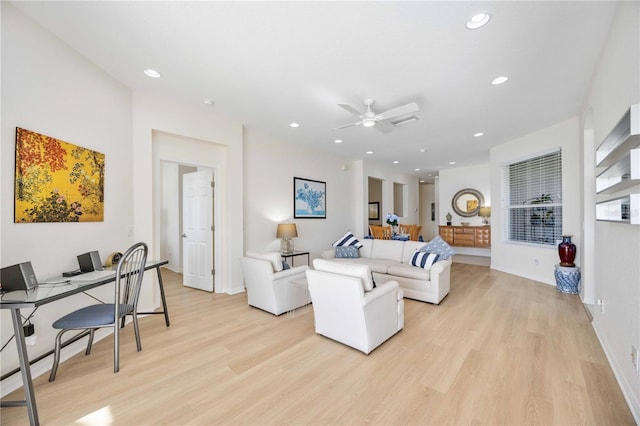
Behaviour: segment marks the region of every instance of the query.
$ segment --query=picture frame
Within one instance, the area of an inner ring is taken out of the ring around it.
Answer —
[[[16,126],[15,174],[14,191],[14,223],[73,222],[104,222],[105,154],[52,137]]]
[[[378,220],[380,219],[379,214],[380,207],[379,209],[380,203],[378,202],[369,202],[368,205],[368,219],[371,220]]]
[[[326,182],[297,177],[293,177],[293,193],[294,219],[304,218],[321,219],[326,219]]]

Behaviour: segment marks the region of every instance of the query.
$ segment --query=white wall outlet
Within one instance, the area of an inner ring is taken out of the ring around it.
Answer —
[[[534,258],[533,261],[535,266],[539,266],[539,260],[538,258]]]
[[[631,351],[631,359],[635,369],[638,373],[639,369],[639,364],[638,359],[639,353],[637,349],[632,344]]]
[[[597,304],[600,308],[600,312],[603,313],[604,313],[604,301],[602,299],[598,299],[597,302]]]

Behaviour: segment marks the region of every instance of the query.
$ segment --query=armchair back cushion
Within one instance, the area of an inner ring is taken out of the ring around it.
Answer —
[[[279,252],[259,252],[247,251],[246,256],[249,257],[259,259],[268,260],[271,264],[274,272],[278,272],[283,270],[283,266],[282,257]]]
[[[371,271],[368,265],[364,265],[346,264],[328,261],[323,259],[314,259],[313,264],[315,270],[323,271],[343,275],[360,278],[362,282],[363,291],[371,291],[374,287]]]

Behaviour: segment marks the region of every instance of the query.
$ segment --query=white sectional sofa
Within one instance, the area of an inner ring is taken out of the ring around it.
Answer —
[[[404,297],[435,304],[439,304],[450,291],[450,276],[451,258],[444,260],[439,260],[431,266],[430,270],[425,269],[411,265],[411,260],[414,253],[425,245],[425,242],[372,239],[361,239],[362,247],[358,250],[359,258],[335,258],[335,248],[321,252],[322,258],[342,263],[351,263],[368,265],[372,272],[376,284],[394,280],[398,282],[404,293]]]

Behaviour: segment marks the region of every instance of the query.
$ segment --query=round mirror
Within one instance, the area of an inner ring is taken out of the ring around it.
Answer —
[[[484,205],[484,197],[480,192],[474,189],[467,188],[459,191],[455,194],[452,200],[452,207],[456,214],[463,217],[471,217],[477,215],[480,207]]]

